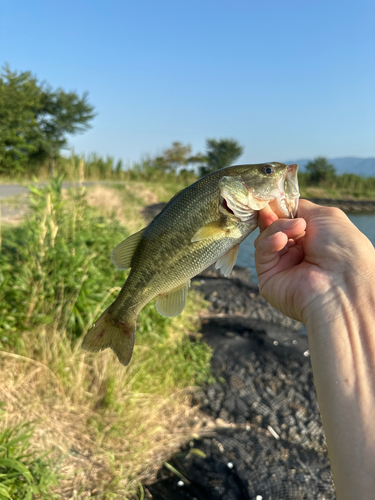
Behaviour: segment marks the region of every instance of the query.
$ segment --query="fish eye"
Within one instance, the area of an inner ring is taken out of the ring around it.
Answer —
[[[263,174],[269,175],[273,174],[275,170],[273,166],[269,164],[267,164],[262,167]]]

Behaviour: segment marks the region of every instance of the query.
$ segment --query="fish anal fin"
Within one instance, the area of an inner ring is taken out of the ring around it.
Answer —
[[[114,266],[118,269],[123,270],[131,268],[131,261],[135,250],[138,245],[141,238],[146,228],[143,229],[132,235],[123,241],[115,247],[111,253],[111,260]]]
[[[126,366],[130,361],[134,347],[136,326],[136,316],[132,316],[129,320],[120,322],[112,316],[108,308],[100,317],[85,337],[82,344],[83,349],[93,352],[98,352],[109,347],[113,350],[122,364]]]
[[[222,235],[226,233],[225,227],[223,227],[223,221],[220,219],[203,226],[192,236],[191,242],[195,242],[210,238],[215,237]]]
[[[189,281],[178,287],[166,293],[159,295],[156,302],[156,308],[159,314],[168,317],[173,317],[177,316],[182,313],[183,309],[185,308],[187,295],[190,284],[190,279]]]
[[[218,259],[215,265],[216,269],[220,269],[222,273],[225,277],[229,276],[229,275],[232,271],[237,259],[239,249],[239,245],[236,245],[233,247],[222,256]]]

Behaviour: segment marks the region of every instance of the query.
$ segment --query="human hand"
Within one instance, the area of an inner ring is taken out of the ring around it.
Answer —
[[[375,489],[375,425],[373,416],[375,411],[375,249],[371,243],[339,209],[318,206],[305,200],[300,200],[297,219],[278,219],[269,206],[259,213],[259,224],[261,233],[255,242],[255,259],[259,282],[260,293],[272,304],[288,316],[304,322],[307,328],[314,379],[327,442],[337,499],[344,500],[373,499]]]
[[[375,274],[375,251],[373,245],[352,223],[340,209],[323,207],[304,200],[300,200],[297,219],[278,219],[268,206],[259,212],[260,235],[255,242],[255,260],[259,283],[260,293],[273,305],[288,316],[305,323],[313,316],[316,320],[320,314],[322,322],[337,312],[337,303],[344,296],[349,297],[357,292],[360,288],[374,282]]]

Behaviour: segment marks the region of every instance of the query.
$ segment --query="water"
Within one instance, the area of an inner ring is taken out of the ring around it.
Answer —
[[[250,268],[252,282],[258,283],[255,267],[254,254],[254,242],[259,233],[259,229],[257,229],[240,245],[239,252],[237,261],[237,265]],[[358,228],[362,232],[367,236],[375,247],[375,214],[356,214],[354,215],[347,215],[350,219]]]

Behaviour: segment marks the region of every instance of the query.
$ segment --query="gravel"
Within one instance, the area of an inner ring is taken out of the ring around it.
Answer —
[[[248,269],[236,267],[229,280],[221,277],[213,267],[193,279],[193,287],[201,292],[210,303],[208,314],[202,321],[202,338],[213,348],[212,371],[218,382],[202,389],[194,398],[203,412],[216,422],[216,428],[207,428],[207,433],[189,443],[167,462],[179,472],[180,476],[165,467],[160,470],[157,481],[147,486],[150,496],[156,500],[167,499],[249,499],[253,500],[290,499],[334,499],[335,497],[308,350],[308,341],[301,324],[286,317],[267,303],[259,294],[257,285],[251,283]]]

